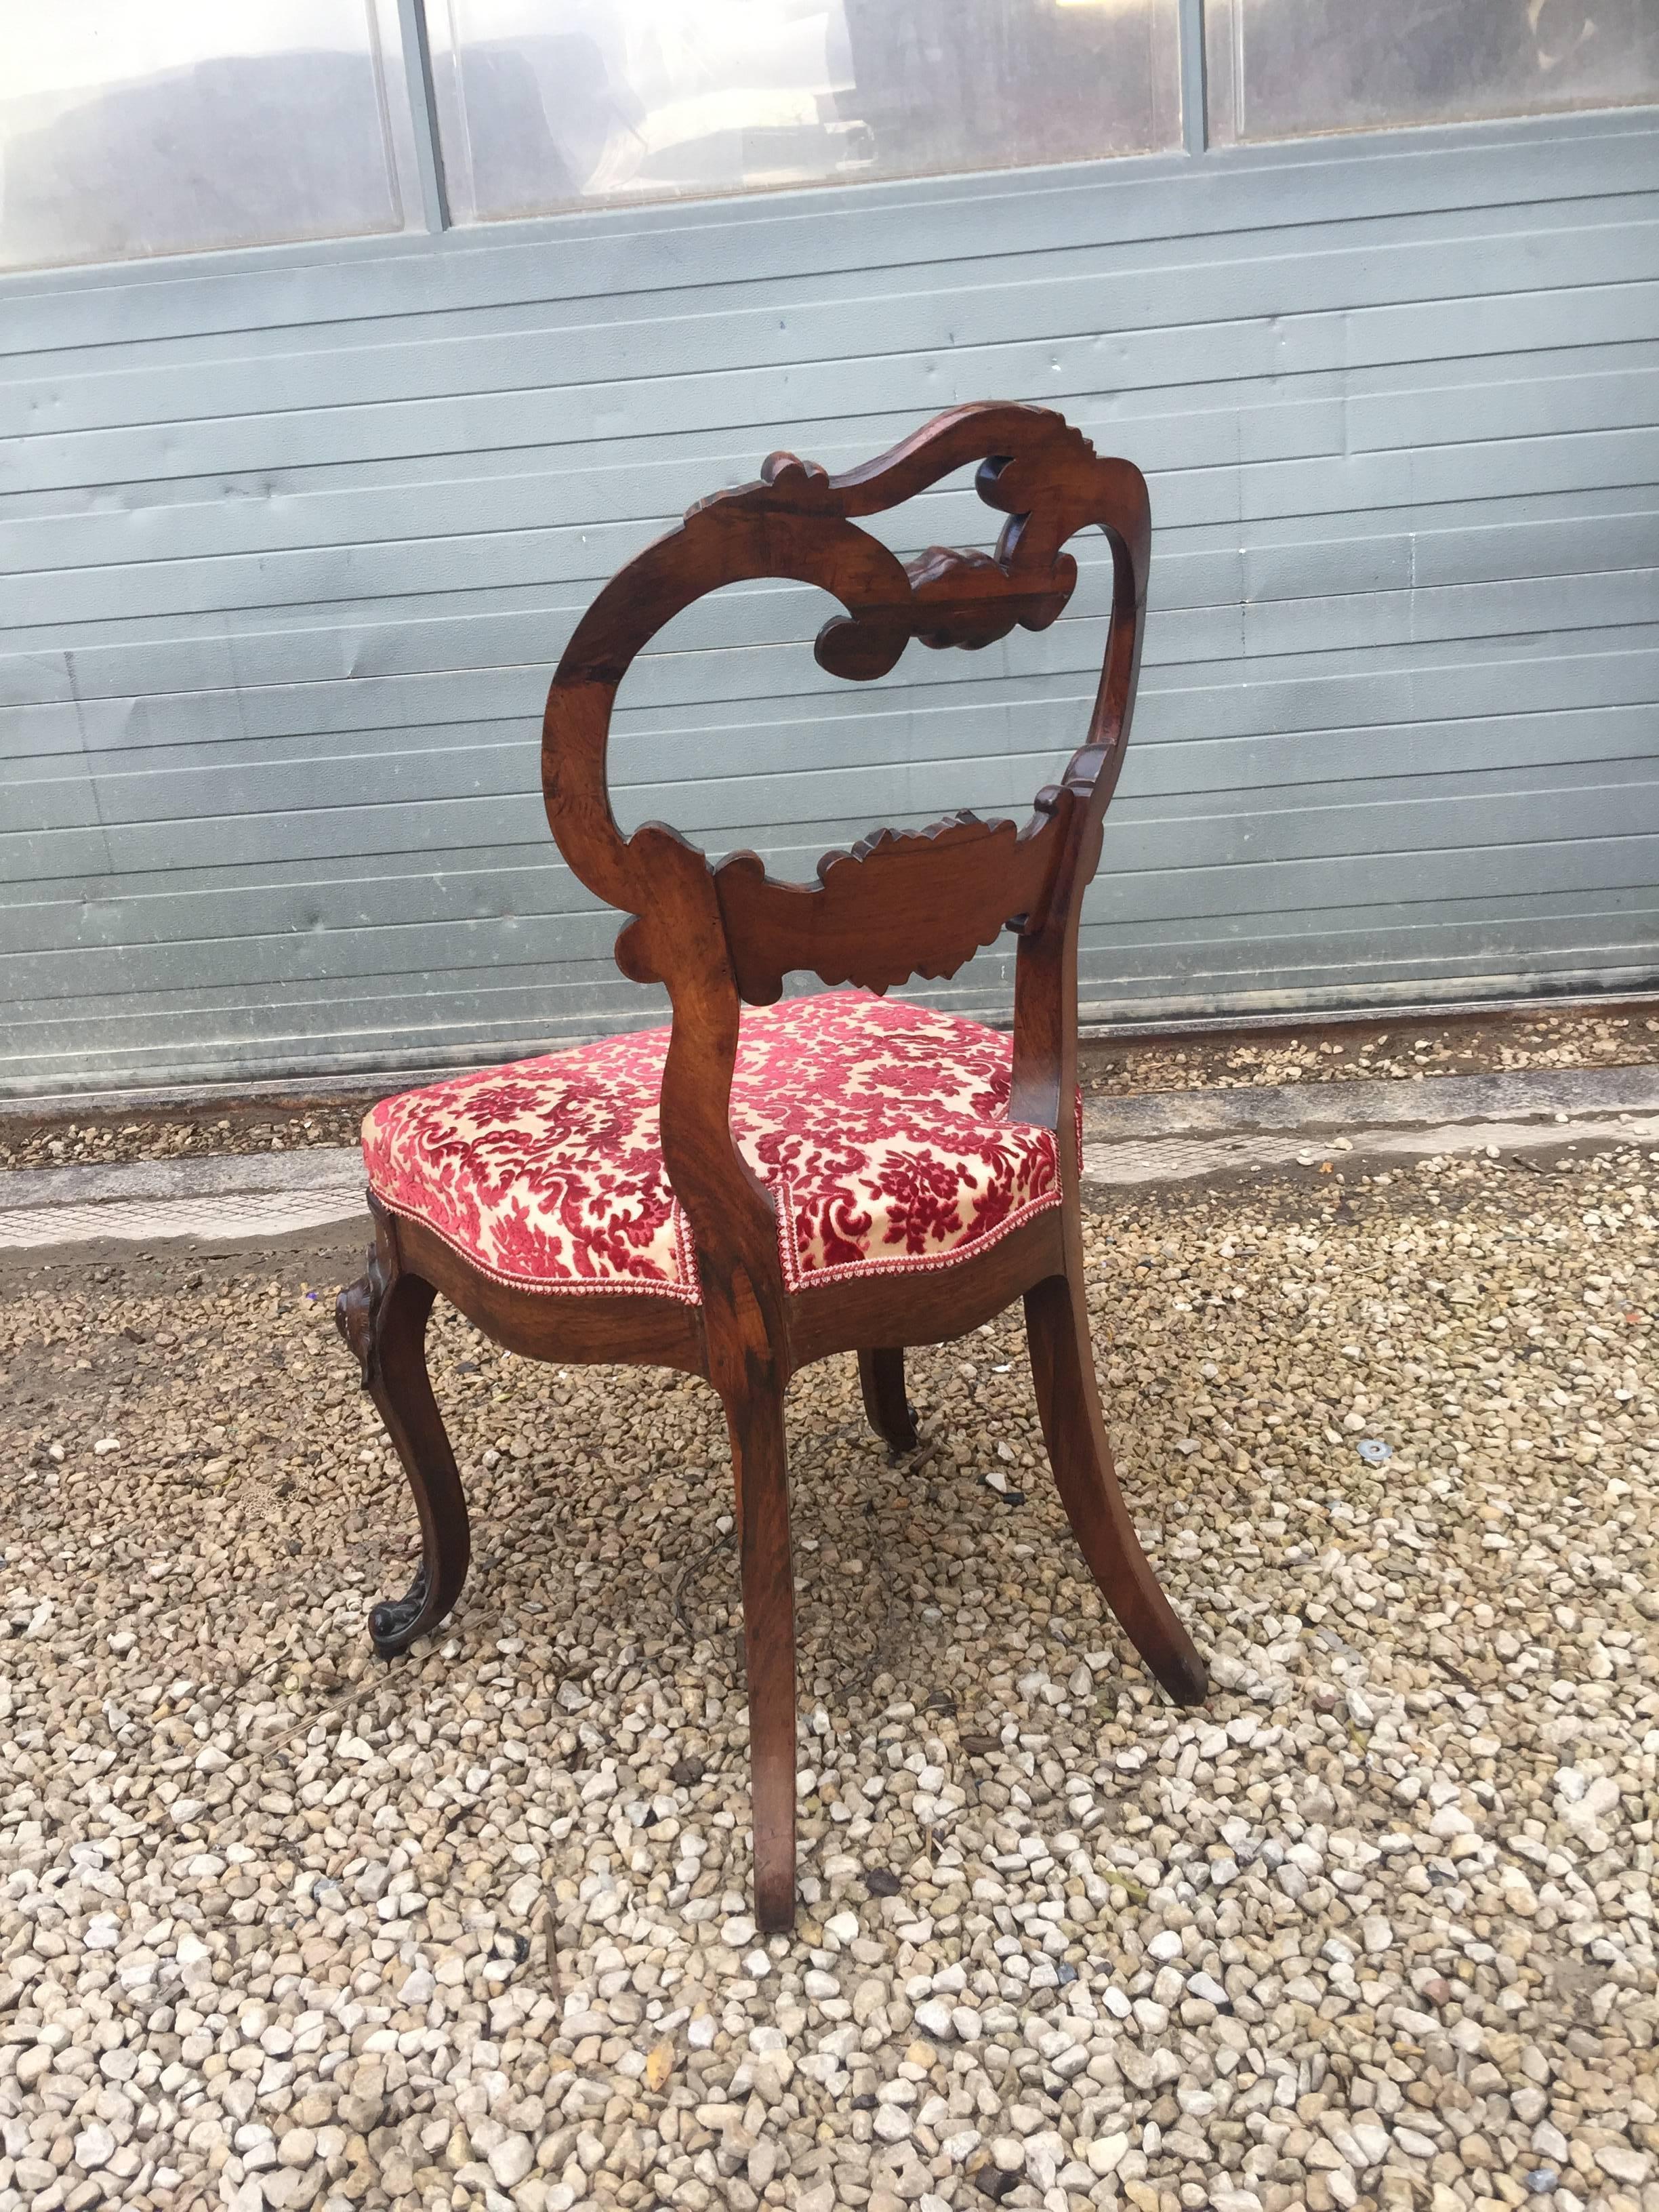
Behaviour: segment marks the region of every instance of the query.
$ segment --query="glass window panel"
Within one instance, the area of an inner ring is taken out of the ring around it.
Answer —
[[[447,186],[454,218],[465,222],[520,216],[568,206],[1066,161],[1164,148],[1180,143],[1177,0],[427,0]]]
[[[0,266],[21,268],[400,228],[403,221],[388,134],[380,33],[374,0],[0,0]]]
[[[1212,142],[1230,143],[1645,102],[1659,98],[1659,8],[1655,0],[1395,0],[1392,6],[1354,5],[1354,0],[1206,0],[1208,123]]]

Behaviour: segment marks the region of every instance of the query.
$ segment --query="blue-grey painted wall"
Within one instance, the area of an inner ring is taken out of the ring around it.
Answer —
[[[1001,396],[1052,403],[1151,477],[1157,544],[1140,712],[1088,914],[1084,999],[1119,1015],[1343,1006],[1647,983],[1658,969],[1659,116],[1635,112],[571,216],[494,230],[216,256],[0,282],[0,1010],[9,1090],[469,1060],[637,1021],[650,1007],[611,963],[614,925],[558,864],[538,798],[538,717],[551,664],[597,583],[696,496],[747,477],[779,445],[844,467],[957,399]],[[626,821],[661,814],[718,847],[753,843],[792,872],[872,823],[1023,805],[1079,732],[1102,641],[1097,562],[1065,621],[976,655],[910,653],[883,684],[836,690],[809,658],[823,604],[799,588],[749,589],[678,623],[631,678],[613,763]],[[901,548],[994,534],[967,485],[941,489],[892,535]],[[957,979],[959,1002],[1006,1012],[1012,963],[997,951]]]

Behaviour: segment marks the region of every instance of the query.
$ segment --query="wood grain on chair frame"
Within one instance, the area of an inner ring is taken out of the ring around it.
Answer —
[[[915,1444],[902,1347],[956,1337],[1023,1296],[1041,1422],[1062,1500],[1089,1568],[1144,1660],[1173,1697],[1189,1703],[1205,1695],[1205,1669],[1153,1577],[1121,1497],[1103,1425],[1085,1298],[1074,1115],[1077,1070],[1076,967],[1081,897],[1099,860],[1103,817],[1122,763],[1136,685],[1151,538],[1147,487],[1132,463],[1103,457],[1053,411],[995,401],[949,410],[878,459],[836,477],[787,453],[767,460],[759,481],[704,500],[602,589],[575,630],[549,690],[542,752],[546,812],[560,850],[585,885],[629,916],[616,956],[629,977],[665,986],[673,1015],[659,1099],[663,1161],[692,1233],[701,1302],[591,1290],[578,1298],[511,1287],[482,1271],[424,1224],[374,1202],[377,1243],[368,1275],[341,1297],[339,1318],[410,1479],[421,1516],[424,1563],[409,1595],[370,1616],[378,1649],[401,1650],[453,1607],[468,1562],[467,1519],[459,1480],[426,1375],[422,1341],[434,1289],[507,1348],[544,1359],[663,1364],[705,1376],[724,1401],[735,1474],[750,1708],[756,1905],[763,1929],[788,1928],[794,1914],[795,1630],[783,1400],[793,1371],[833,1352],[856,1351],[871,1424],[896,1451]],[[842,604],[815,642],[821,666],[851,681],[885,675],[910,644],[971,650],[1058,618],[1077,583],[1067,540],[1091,525],[1105,533],[1113,570],[1111,619],[1097,697],[1082,745],[1023,827],[959,814],[919,835],[882,830],[821,861],[816,886],[775,882],[752,853],[714,866],[672,828],[651,822],[624,838],[611,812],[605,756],[616,694],[632,661],[676,614],[724,585],[769,577],[818,586]],[[787,1286],[773,1199],[739,1152],[728,1120],[742,1003],[770,1004],[793,969],[881,992],[908,979],[948,977],[1006,927],[1018,937],[1010,1119],[1055,1133],[1061,1203],[930,1271]],[[976,461],[979,497],[1006,517],[994,555],[935,548],[906,563],[858,526]]]

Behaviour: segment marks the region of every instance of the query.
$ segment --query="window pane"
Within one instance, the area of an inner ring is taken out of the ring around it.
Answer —
[[[1206,0],[1209,127],[1212,141],[1229,142],[1646,102],[1659,97],[1659,8],[1653,0],[1395,0],[1393,6],[1355,5],[1353,0]]]
[[[381,56],[372,0],[7,0],[0,7],[0,267],[70,263],[397,228],[403,223],[385,121]]]
[[[494,220],[583,203],[696,195],[900,174],[1049,162],[1152,149],[1180,143],[1176,0],[427,0],[447,188],[457,220]]]

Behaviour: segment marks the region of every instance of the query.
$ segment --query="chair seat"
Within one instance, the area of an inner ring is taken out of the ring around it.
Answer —
[[[980,1249],[1031,1215],[1060,1204],[1057,1147],[1052,1131],[1009,1120],[1012,1040],[967,1018],[845,990],[744,1012],[730,1120],[744,1158],[775,1199],[782,1270],[790,1289],[891,1271],[938,1269]],[[690,1227],[667,1180],[660,1144],[658,1101],[670,1032],[665,1028],[466,1075],[380,1103],[362,1123],[364,1157],[373,1192],[392,1212],[421,1222],[486,1274],[513,1285],[548,1292],[635,1291],[697,1303],[700,1292]]]

